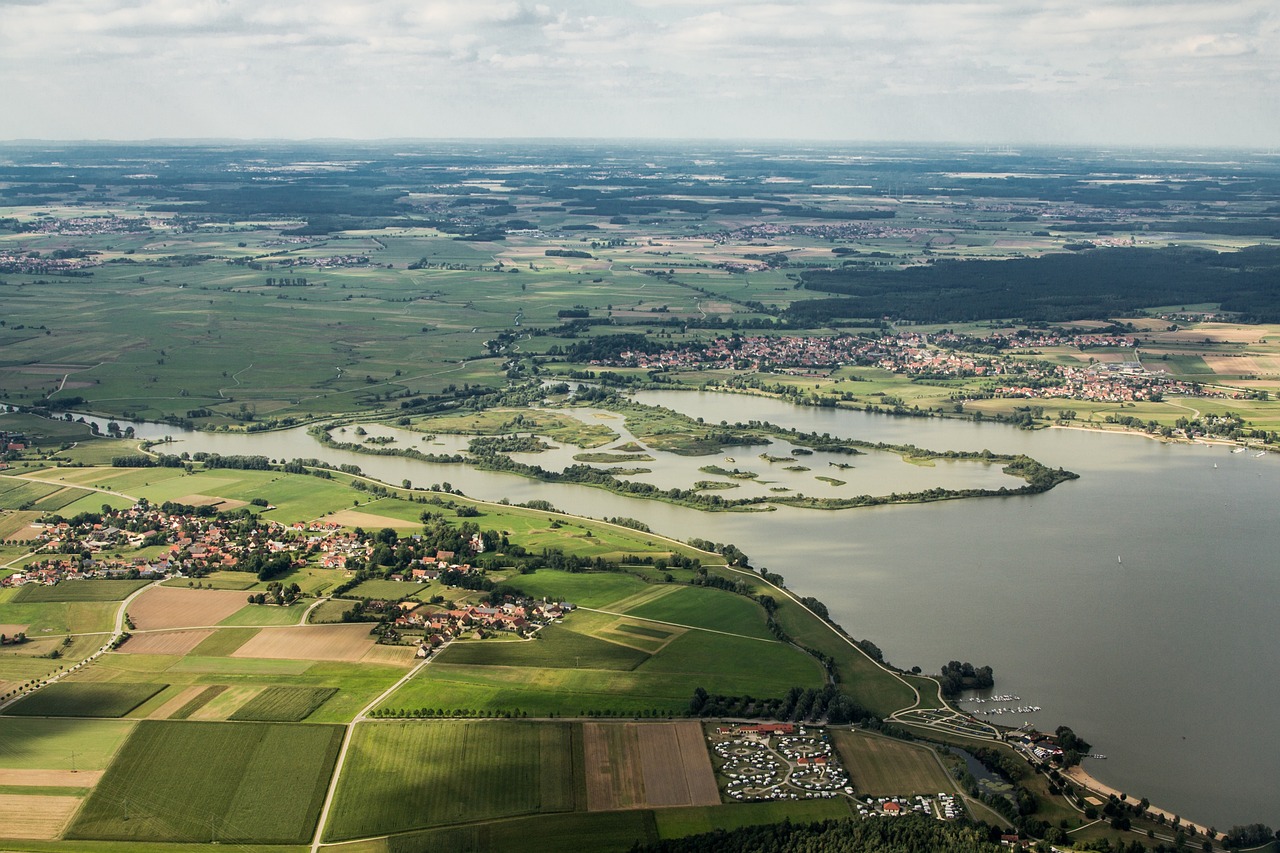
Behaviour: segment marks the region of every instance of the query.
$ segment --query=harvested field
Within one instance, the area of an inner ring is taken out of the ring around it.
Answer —
[[[348,527],[361,527],[370,531],[387,527],[402,529],[408,529],[419,530],[421,526],[419,522],[414,522],[352,510],[344,510],[325,517],[324,520]]]
[[[82,802],[80,798],[72,796],[36,796],[0,794],[0,824],[6,837],[14,838],[48,840],[58,838],[71,817]]]
[[[311,625],[263,629],[229,656],[236,658],[266,658],[292,660],[358,661],[362,659],[375,644],[367,624],[334,624],[330,625]]]
[[[125,654],[154,654],[183,656],[190,652],[204,640],[213,634],[213,630],[192,630],[158,633],[135,634],[119,648]]]
[[[217,721],[226,720],[238,709],[266,689],[260,685],[232,686],[214,685],[208,692],[193,699],[194,709],[184,715],[177,716],[173,719],[187,719],[199,721]]]
[[[175,502],[191,506],[216,506],[220,511],[237,509],[249,505],[246,501],[225,498],[200,494],[194,494],[176,498]]]
[[[206,688],[201,685],[192,685],[181,690],[149,713],[148,719],[169,719],[174,712],[184,707],[203,692]]]
[[[0,769],[0,786],[43,787],[93,787],[101,777],[105,771],[101,770],[87,770],[77,771],[66,769]]]
[[[196,685],[182,694],[183,698],[191,694],[184,703],[169,710],[167,719],[182,720],[187,719],[227,689],[225,685],[213,685],[205,687]],[[167,710],[172,703],[167,703],[163,708]],[[159,718],[158,713],[152,717]]]
[[[1206,354],[1201,357],[1214,373],[1229,375],[1271,375],[1280,373],[1280,356],[1269,355],[1227,356]]]
[[[900,795],[935,794],[940,791],[952,791],[956,788],[929,749],[879,737],[848,731],[832,730],[833,739],[855,789],[860,795]]]
[[[148,630],[153,629],[212,626],[244,607],[246,603],[246,594],[240,591],[203,590],[157,587],[146,592],[133,602],[129,609],[129,614],[138,629]]]
[[[12,511],[0,515],[0,540],[8,540],[25,542],[38,538],[41,530],[31,526],[31,522],[39,518],[41,513],[34,511]]]
[[[376,644],[369,648],[361,659],[361,663],[400,665],[408,665],[415,660],[417,650],[415,646],[400,646],[380,644]]]
[[[30,626],[21,624],[0,624],[0,634],[11,636],[18,633],[25,633]]]
[[[588,811],[680,806],[718,805],[721,800],[700,724],[693,722],[675,723],[623,724],[583,723]]]

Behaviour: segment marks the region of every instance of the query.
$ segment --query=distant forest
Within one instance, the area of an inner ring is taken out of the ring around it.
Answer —
[[[1012,318],[1028,321],[1060,321],[1113,317],[1146,307],[1213,303],[1249,322],[1280,322],[1280,247],[1254,246],[1232,254],[1177,247],[1162,249],[1112,248],[1000,261],[944,261],[898,271],[853,268],[809,270],[800,274],[803,288],[842,296],[796,302],[786,312],[787,318],[799,325],[814,326],[846,319],[891,317],[928,323],[938,323]]]

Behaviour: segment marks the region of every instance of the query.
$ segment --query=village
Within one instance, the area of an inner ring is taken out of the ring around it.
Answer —
[[[973,350],[1003,351],[1041,347],[1134,348],[1137,342],[1130,336],[1093,333],[1077,334],[1039,331],[1029,335],[1000,331],[979,339],[947,332],[931,335],[909,332],[871,337],[841,335],[836,337],[764,336],[718,338],[713,341],[653,352],[622,351],[617,358],[592,361],[593,365],[665,370],[728,369],[826,376],[837,367],[853,365],[879,368],[896,374],[925,379],[992,377],[991,394],[998,397],[1057,399],[1110,402],[1157,401],[1168,395],[1227,398],[1228,394],[1170,378],[1163,373],[1150,371],[1136,358],[1120,362],[1105,362],[1076,366],[988,355]]]

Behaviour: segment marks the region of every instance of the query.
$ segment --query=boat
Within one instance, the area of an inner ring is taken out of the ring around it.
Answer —
[[[1257,458],[1260,458],[1266,455],[1266,451],[1264,450],[1265,451],[1260,451],[1254,455],[1256,459]]]
[[[1120,556],[1118,556],[1117,559],[1118,564],[1122,564],[1122,560]]]

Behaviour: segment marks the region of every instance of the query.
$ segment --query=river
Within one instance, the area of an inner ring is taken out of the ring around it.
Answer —
[[[471,468],[330,450],[301,431],[250,434],[189,433],[157,424],[134,424],[139,437],[172,436],[179,441],[165,450],[260,454],[280,459],[311,457],[354,464],[386,482],[447,483],[473,497],[520,502],[538,497],[574,514],[636,517],[665,535],[735,543],[759,566],[782,573],[795,593],[818,596],[853,637],[872,639],[897,666],[936,671],[951,658],[994,667],[997,693],[1015,694],[1043,711],[991,718],[1005,724],[1030,721],[1043,730],[1067,723],[1109,759],[1087,761],[1089,772],[1118,789],[1219,829],[1250,822],[1280,823],[1273,776],[1280,731],[1273,723],[1280,700],[1280,660],[1272,620],[1280,592],[1280,528],[1274,514],[1280,492],[1280,459],[1213,446],[1168,445],[1140,437],[1058,429],[1028,432],[997,424],[906,418],[803,407],[764,398],[692,392],[642,392],[636,399],[714,422],[759,420],[837,436],[945,449],[1022,453],[1082,475],[1045,494],[839,511],[783,509],[770,513],[713,513],[619,496],[588,487],[544,483]],[[687,483],[704,478],[698,466],[724,463],[720,455],[687,460]],[[762,448],[728,450],[740,460]]]

